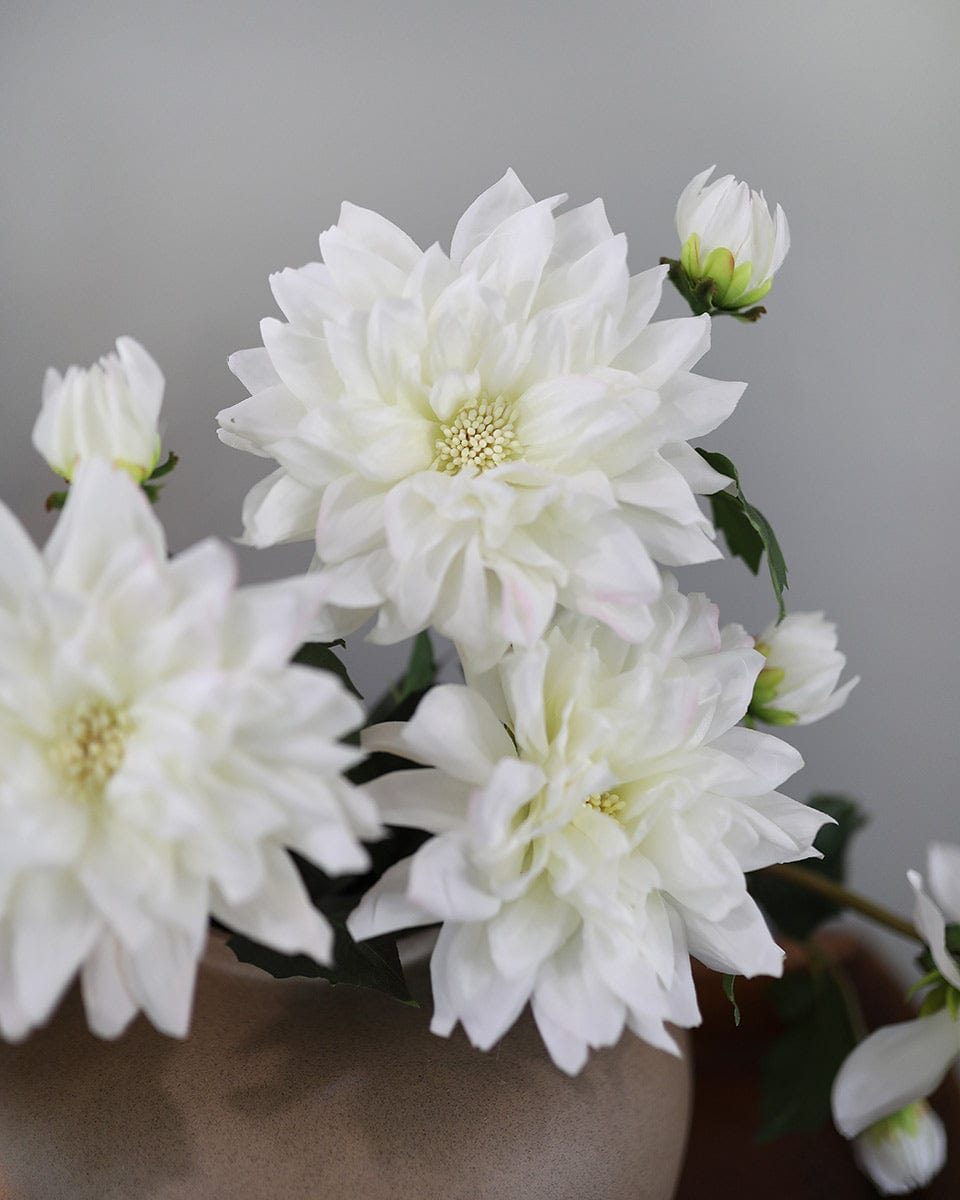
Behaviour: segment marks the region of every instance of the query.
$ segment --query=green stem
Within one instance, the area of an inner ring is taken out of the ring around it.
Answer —
[[[841,907],[855,911],[881,925],[922,944],[923,940],[909,921],[823,875],[817,874],[794,864],[777,864],[766,869],[769,873],[783,880],[819,894]]]

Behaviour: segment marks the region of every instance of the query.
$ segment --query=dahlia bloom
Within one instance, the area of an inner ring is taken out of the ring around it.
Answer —
[[[687,444],[714,429],[732,411],[745,385],[714,381],[690,373],[709,345],[709,317],[649,322],[659,302],[666,267],[629,276],[625,236],[613,234],[599,200],[555,217],[562,195],[536,203],[511,170],[469,207],[456,226],[448,254],[435,244],[425,251],[380,215],[344,203],[338,224],[319,237],[324,261],[274,274],[270,284],[287,321],[263,321],[263,348],[235,353],[229,363],[252,396],[219,414],[221,440],[280,464],[245,498],[244,540],[257,546],[313,538],[328,603],[322,637],[342,636],[377,615],[372,641],[394,643],[432,624],[481,665],[492,665],[511,644],[530,646],[542,636],[558,607],[593,616],[635,642],[651,629],[646,606],[660,594],[659,564],[690,563],[720,557],[694,497],[728,485]]]
[[[715,168],[711,167],[693,178],[680,195],[676,211],[676,225],[681,245],[681,264],[692,281],[711,278],[716,284],[715,307],[734,309],[756,304],[766,296],[772,286],[773,276],[782,264],[790,245],[789,230],[785,214],[779,204],[773,218],[762,193],[751,190],[747,184],[728,175],[707,183]]]
[[[332,932],[311,904],[286,848],[294,849],[332,873],[363,869],[368,858],[358,839],[379,833],[372,802],[340,776],[360,755],[337,740],[362,722],[362,708],[333,675],[287,664],[318,608],[318,581],[308,578],[237,590],[233,556],[212,540],[168,560],[163,533],[144,495],[127,474],[95,459],[78,468],[63,515],[41,554],[9,511],[0,505],[0,871],[0,1034],[16,1040],[44,1022],[78,972],[90,1026],[101,1036],[116,1036],[141,1008],[161,1031],[182,1037],[187,1031],[196,963],[206,940],[209,914],[275,949],[329,959]]]
[[[860,677],[855,677],[838,686],[847,659],[837,648],[837,626],[825,619],[822,612],[789,613],[779,624],[772,624],[757,638],[756,647],[765,657],[766,663],[758,678],[749,714],[759,720],[776,725],[807,725],[828,716],[842,707]]]
[[[368,749],[387,750],[426,765],[380,778],[368,786],[387,823],[423,829],[434,835],[413,856],[388,870],[348,920],[354,937],[442,921],[432,964],[434,1031],[447,1036],[459,1020],[474,1044],[487,1049],[512,1025],[528,1000],[552,1059],[568,1073],[580,1071],[590,1048],[616,1043],[625,1026],[657,1046],[675,1048],[663,1022],[689,1027],[699,1021],[688,955],[721,972],[780,974],[783,957],[746,888],[744,871],[817,855],[811,843],[826,817],[774,790],[802,764],[797,751],[771,736],[740,727],[762,660],[742,628],[718,628],[716,608],[701,596],[684,597],[669,576],[661,600],[651,608],[652,631],[642,644],[628,646],[595,620],[564,616],[538,646],[511,651],[492,672],[428,692],[410,723],[376,726],[363,736]]]
[[[926,891],[922,877],[915,871],[907,874],[915,893],[914,922],[929,949],[942,989],[939,1010],[915,1019],[878,1029],[861,1042],[846,1059],[833,1084],[832,1099],[834,1123],[848,1139],[935,1091],[960,1051],[960,969],[946,945],[946,923],[960,923],[960,846],[934,842],[928,849],[928,882],[932,896]]]
[[[116,341],[116,353],[109,353],[88,369],[71,366],[63,377],[53,368],[48,369],[43,384],[41,409],[33,430],[33,445],[55,471],[69,481],[78,463],[93,457],[101,457],[127,470],[138,483],[150,475],[157,464],[160,452],[158,421],[164,390],[164,378],[155,361],[137,341],[123,336]]]

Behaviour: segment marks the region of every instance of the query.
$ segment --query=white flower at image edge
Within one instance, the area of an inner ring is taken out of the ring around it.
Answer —
[[[77,972],[91,1028],[102,1036],[116,1036],[141,1008],[161,1031],[183,1036],[188,1026],[196,964],[205,942],[209,915],[277,950],[329,960],[333,934],[312,906],[286,847],[294,849],[332,873],[363,870],[368,858],[358,839],[378,836],[372,802],[340,777],[361,756],[336,740],[362,723],[362,708],[330,674],[288,664],[317,610],[317,580],[308,578],[237,590],[233,557],[223,545],[207,540],[169,561],[163,533],[142,492],[125,473],[95,460],[78,468],[64,512],[43,552],[38,552],[12,514],[0,505],[0,953],[0,1033],[15,1040],[45,1021]]]
[[[160,452],[158,422],[164,390],[164,378],[155,361],[139,343],[126,336],[116,342],[116,353],[109,353],[88,369],[71,366],[63,377],[51,367],[44,378],[41,409],[33,430],[33,445],[55,471],[69,481],[77,464],[93,457],[101,457],[128,471],[138,482],[148,477],[157,464]]]
[[[849,1138],[934,1092],[960,1052],[960,1024],[951,1014],[949,1003],[933,1014],[879,1029],[862,1041],[845,1061],[834,1082],[832,1094],[833,1117],[838,1129]],[[944,985],[958,994],[954,999],[960,1001],[960,969],[945,945],[946,923],[960,923],[960,846],[934,842],[929,848],[927,880],[932,896],[926,892],[921,876],[912,870],[908,876],[915,893],[914,923],[927,946]]]
[[[656,1046],[676,1049],[663,1022],[691,1027],[699,1018],[688,959],[691,954],[719,972],[780,974],[783,957],[746,888],[745,871],[817,855],[812,840],[828,818],[774,790],[802,764],[797,751],[772,736],[740,727],[762,659],[740,627],[718,628],[716,609],[701,596],[683,597],[668,576],[663,597],[652,609],[653,630],[642,646],[628,646],[594,620],[564,617],[538,647],[509,653],[497,669],[462,686],[441,686],[427,694],[409,723],[373,727],[363,737],[368,750],[388,750],[426,766],[385,776],[368,786],[388,824],[416,827],[434,835],[410,858],[389,869],[348,920],[353,937],[443,921],[431,967],[437,1033],[448,1035],[459,1020],[474,1044],[487,1049],[511,1027],[528,1000],[552,1059],[570,1074],[581,1070],[589,1048],[612,1045],[627,1027]]]
[[[456,226],[448,255],[436,243],[424,252],[400,229],[371,211],[344,203],[338,223],[319,237],[324,261],[272,275],[272,292],[288,321],[262,321],[263,347],[232,355],[230,366],[252,395],[219,415],[221,440],[280,464],[244,501],[244,538],[256,546],[313,538],[329,605],[319,637],[342,636],[377,615],[372,640],[392,643],[433,625],[481,665],[492,665],[511,644],[532,645],[541,637],[558,606],[596,617],[633,642],[649,633],[648,605],[660,592],[659,562],[670,566],[721,557],[694,497],[729,485],[688,445],[730,415],[745,385],[712,380],[690,373],[710,344],[709,317],[649,322],[660,300],[665,266],[630,277],[625,236],[613,234],[600,200],[555,216],[564,195],[536,202],[511,170],[469,207]]]
[[[751,704],[751,716],[776,725],[807,725],[822,719],[840,709],[859,680],[858,675],[839,686],[839,680],[846,664],[846,656],[837,649],[837,628],[819,612],[791,612],[778,623],[770,624],[756,641],[756,648],[765,655],[766,662],[758,678]]]
[[[871,1126],[854,1140],[854,1153],[859,1166],[872,1180],[882,1196],[907,1194],[929,1183],[945,1164],[947,1152],[946,1132],[940,1119],[925,1102],[916,1102]]]

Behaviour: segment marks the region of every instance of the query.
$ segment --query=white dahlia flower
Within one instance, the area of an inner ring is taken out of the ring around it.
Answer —
[[[773,725],[807,725],[828,716],[842,707],[860,677],[854,677],[838,687],[840,676],[846,664],[846,657],[837,648],[837,632],[835,624],[826,620],[822,612],[799,612],[789,614],[778,624],[772,624],[757,638],[756,647],[766,658],[765,665],[758,678],[751,703],[750,716]]]
[[[960,968],[947,946],[946,923],[960,924],[960,846],[934,842],[928,849],[928,882],[932,896],[926,892],[922,878],[916,871],[907,872],[915,894],[914,923],[928,947],[936,969],[929,981],[938,984],[933,995],[940,1008],[919,1018],[878,1029],[858,1045],[846,1059],[832,1086],[833,1122],[848,1139],[936,1090],[960,1050]]]
[[[629,276],[625,236],[612,233],[600,200],[554,217],[561,196],[535,203],[512,170],[472,204],[457,224],[448,255],[436,244],[424,252],[394,225],[372,212],[344,203],[338,224],[319,237],[324,262],[275,274],[270,284],[287,321],[268,319],[261,326],[265,348],[235,353],[229,364],[253,395],[219,414],[221,440],[280,464],[245,499],[245,541],[258,546],[316,537],[317,564],[327,585],[328,623],[319,636],[341,636],[378,615],[372,640],[392,643],[431,625],[490,666],[511,644],[532,645],[541,637],[558,606],[596,617],[633,641],[650,631],[646,605],[660,594],[658,563],[680,564],[720,557],[693,494],[717,491],[730,481],[711,470],[687,442],[713,430],[733,409],[745,385],[714,381],[690,373],[710,342],[708,317],[649,323],[660,297],[666,267]]]
[[[676,225],[681,245],[681,262],[686,273],[694,282],[710,277],[717,286],[713,304],[721,308],[740,308],[756,304],[766,296],[772,286],[773,278],[788,252],[790,239],[786,216],[779,204],[773,218],[763,196],[730,175],[706,183],[715,168],[711,167],[693,178],[680,195],[676,211]]]
[[[859,1166],[871,1178],[881,1195],[904,1195],[927,1185],[945,1165],[947,1153],[947,1137],[942,1121],[926,1102],[916,1102],[871,1126],[857,1137],[854,1143],[854,1154]]]
[[[740,727],[761,662],[748,635],[736,625],[719,631],[715,607],[700,596],[683,597],[668,576],[663,597],[650,611],[655,626],[643,644],[628,646],[596,621],[565,616],[536,647],[510,652],[495,670],[463,686],[439,686],[424,698],[410,723],[375,727],[364,736],[369,749],[388,750],[426,766],[385,776],[368,786],[387,822],[435,834],[410,858],[389,869],[348,920],[354,937],[442,921],[432,964],[435,1033],[447,1035],[460,1020],[473,1044],[487,1049],[512,1025],[528,1000],[551,1057],[564,1071],[579,1072],[590,1048],[614,1044],[626,1026],[658,1047],[675,1048],[663,1022],[689,1027],[700,1020],[688,965],[690,953],[718,971],[780,974],[783,957],[746,888],[745,871],[816,855],[811,843],[826,817],[774,790],[802,764],[798,752],[774,737]]]
[[[33,445],[55,471],[69,481],[78,463],[93,457],[103,458],[128,471],[139,483],[153,472],[161,452],[158,424],[164,389],[164,377],[150,354],[131,337],[118,338],[115,353],[109,353],[88,369],[71,366],[62,378],[54,368],[48,369],[43,386],[41,410],[33,430]]]
[[[307,578],[237,590],[233,557],[225,547],[208,540],[168,561],[163,533],[145,497],[126,474],[94,459],[78,468],[63,517],[40,554],[10,512],[0,505],[0,960],[0,1034],[16,1040],[44,1022],[78,971],[90,1025],[100,1036],[117,1036],[139,1009],[163,1032],[181,1036],[187,1031],[196,965],[207,935],[208,914],[278,950],[329,958],[332,932],[312,906],[286,848],[292,848],[332,873],[363,869],[368,857],[357,839],[378,834],[372,802],[340,776],[360,755],[337,740],[362,722],[362,709],[333,675],[287,664],[317,609],[317,580]]]

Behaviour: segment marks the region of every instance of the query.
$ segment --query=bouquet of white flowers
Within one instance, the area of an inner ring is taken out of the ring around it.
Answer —
[[[944,1161],[944,1130],[920,1100],[934,1088],[960,1047],[960,849],[933,847],[929,896],[916,875],[916,929],[843,886],[845,843],[862,818],[847,798],[792,799],[778,790],[803,765],[795,748],[757,725],[786,729],[834,714],[855,685],[824,614],[785,612],[786,564],[769,522],[747,498],[731,460],[698,444],[730,415],[746,386],[697,374],[716,316],[755,322],[790,244],[786,216],[741,182],[697,174],[678,199],[679,257],[631,276],[625,237],[612,231],[600,201],[563,211],[564,195],[536,202],[510,170],[462,214],[447,249],[422,249],[383,216],[347,203],[319,240],[323,261],[273,275],[270,285],[285,319],[261,322],[262,346],[234,354],[229,365],[251,395],[218,415],[222,441],[275,464],[243,503],[243,541],[256,547],[312,539],[317,554],[306,577],[239,588],[230,550],[212,540],[171,558],[152,504],[177,459],[162,456],[158,425],[164,382],[156,362],[130,337],[92,368],[48,373],[33,442],[69,487],[49,499],[63,514],[41,552],[5,507],[0,517],[0,1033],[18,1040],[46,1021],[77,978],[91,1030],[112,1038],[141,1010],[165,1034],[187,1036],[196,971],[211,921],[228,931],[234,953],[279,975],[311,974],[379,986],[404,996],[395,935],[434,926],[432,1031],[445,1037],[459,1022],[475,1047],[490,1049],[529,1005],[550,1058],[570,1075],[626,1032],[677,1053],[670,1029],[699,1023],[690,957],[719,972],[732,1002],[735,976],[782,973],[778,932],[808,937],[822,920],[849,906],[923,941],[925,998],[919,1020],[858,1040],[845,989],[814,981],[838,1031],[818,1091],[772,1121],[779,1133],[827,1115],[831,1080],[836,1120],[879,1185],[891,1193],[922,1184]],[[758,637],[721,620],[705,595],[685,595],[673,570],[721,557],[717,532],[755,574],[767,559],[777,617]],[[366,626],[379,644],[414,638],[408,671],[365,709],[336,654],[343,638]],[[453,642],[463,682],[439,682],[431,630]],[[691,317],[652,320],[668,279],[692,306]]]

